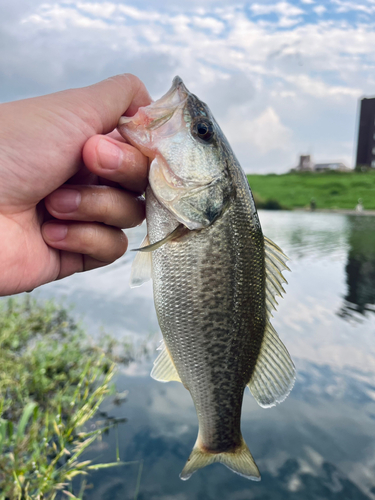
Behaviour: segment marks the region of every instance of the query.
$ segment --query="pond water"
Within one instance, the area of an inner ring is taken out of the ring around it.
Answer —
[[[285,402],[271,409],[261,409],[247,390],[245,394],[242,417],[243,435],[261,471],[262,481],[258,483],[246,480],[217,463],[199,471],[184,483],[178,477],[195,442],[197,431],[197,418],[189,393],[177,382],[162,384],[149,377],[152,359],[133,364],[117,377],[118,391],[129,390],[126,402],[118,406],[109,398],[101,408],[114,417],[128,419],[116,430],[111,430],[86,457],[111,462],[115,461],[117,444],[121,460],[138,463],[94,472],[90,478],[93,488],[88,494],[89,500],[131,500],[137,493],[138,500],[170,500],[325,499],[350,500],[375,499],[375,217],[298,212],[259,212],[264,233],[278,244],[290,258],[291,273],[285,273],[289,283],[272,322],[290,352],[298,370],[294,390]],[[159,333],[150,284],[134,289],[128,287],[131,262],[135,254],[129,252],[114,265],[47,285],[32,293],[39,297],[53,296],[75,304],[76,314],[80,316],[93,336],[99,336],[102,328],[118,337],[130,336],[136,341]],[[130,248],[138,247],[146,228],[141,227],[129,231]],[[140,462],[143,466],[138,495],[136,490]]]

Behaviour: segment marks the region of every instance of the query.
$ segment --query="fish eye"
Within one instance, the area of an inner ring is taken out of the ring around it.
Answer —
[[[200,119],[200,120],[196,121],[194,125],[193,132],[198,138],[208,143],[212,138],[214,134],[213,128],[211,123],[208,121]]]

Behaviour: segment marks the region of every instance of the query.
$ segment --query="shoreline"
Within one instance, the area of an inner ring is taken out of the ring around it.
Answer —
[[[247,176],[256,203],[265,208],[287,208],[310,211],[311,202],[314,201],[316,205],[315,211],[320,213],[338,213],[350,215],[374,215],[375,209],[375,169],[370,172],[361,173],[353,172],[349,173],[329,172],[316,174],[296,173],[290,173],[278,175],[267,175],[251,174]],[[358,204],[362,205],[363,211],[359,212],[355,210]]]
[[[367,216],[375,216],[375,210],[367,210],[357,211],[354,209],[318,209],[312,210],[309,208],[293,208],[292,211],[300,211],[312,213],[335,213],[345,215]]]

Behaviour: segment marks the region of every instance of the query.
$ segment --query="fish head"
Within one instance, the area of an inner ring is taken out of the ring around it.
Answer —
[[[124,138],[139,149],[152,160],[150,167],[149,179],[150,185],[158,201],[174,214],[178,220],[190,229],[201,229],[210,225],[219,217],[227,206],[233,194],[233,189],[229,174],[228,163],[228,145],[224,136],[207,105],[200,100],[186,88],[181,78],[177,76],[173,81],[171,89],[162,97],[148,106],[139,108],[138,112],[132,117],[121,117],[117,129]]]

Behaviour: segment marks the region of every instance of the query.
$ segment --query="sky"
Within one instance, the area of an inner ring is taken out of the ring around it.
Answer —
[[[297,165],[299,154],[311,154],[316,162],[342,161],[353,168],[355,159],[359,99],[364,96],[375,96],[375,0],[310,0],[231,2],[219,0],[166,0],[80,1],[0,0],[0,103],[91,84],[115,74],[126,72],[134,73],[144,81],[155,100],[168,90],[174,76],[179,75],[191,91],[208,104],[232,146],[246,173],[282,173]]]

